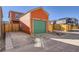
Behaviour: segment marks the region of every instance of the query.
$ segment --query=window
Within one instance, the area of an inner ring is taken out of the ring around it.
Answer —
[[[22,14],[16,14],[16,19],[19,19],[21,15]]]

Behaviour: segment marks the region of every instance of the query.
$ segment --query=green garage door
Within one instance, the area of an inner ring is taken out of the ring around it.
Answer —
[[[34,21],[34,33],[45,33],[46,31],[46,22],[45,21],[35,20]]]

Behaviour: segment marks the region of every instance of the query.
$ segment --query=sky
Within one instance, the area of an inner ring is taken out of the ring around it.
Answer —
[[[45,9],[44,10],[48,12],[49,16],[49,20],[57,20],[61,18],[67,17],[71,17],[79,19],[79,6],[41,6],[41,7]],[[9,16],[9,11],[12,11],[10,10],[15,11],[16,11],[25,13],[32,9],[40,7],[38,6],[5,6],[1,7],[3,8],[3,20],[5,21],[9,21],[8,14]]]

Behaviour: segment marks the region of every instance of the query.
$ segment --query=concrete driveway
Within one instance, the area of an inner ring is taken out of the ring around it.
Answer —
[[[6,50],[4,51],[9,52],[78,52],[79,50],[79,43],[78,45],[79,40],[77,38],[77,41],[75,41],[76,39],[74,41],[70,40],[68,42],[68,38],[67,40],[65,39],[64,41],[64,37],[66,37],[66,35],[58,36],[58,35],[54,33],[52,34],[53,33],[49,34],[51,33],[47,33],[32,35],[36,37],[34,38],[27,34],[22,32],[11,32],[13,33],[9,32],[11,33],[6,33],[6,46],[5,44]],[[38,47],[40,48],[34,47],[34,41],[33,40],[35,39],[38,38],[43,41],[44,47]],[[71,43],[71,42],[75,42],[76,43]]]
[[[28,34],[21,32],[10,32],[6,33],[5,46],[6,50],[18,48],[24,46],[26,46],[30,44],[33,44],[33,41]]]

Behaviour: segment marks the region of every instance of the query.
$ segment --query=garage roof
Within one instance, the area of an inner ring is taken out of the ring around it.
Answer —
[[[30,12],[32,12],[36,10],[40,9],[44,10],[44,11],[48,16],[48,12],[46,12],[42,7],[38,7],[38,8],[33,9],[27,12],[21,16],[21,17]]]

